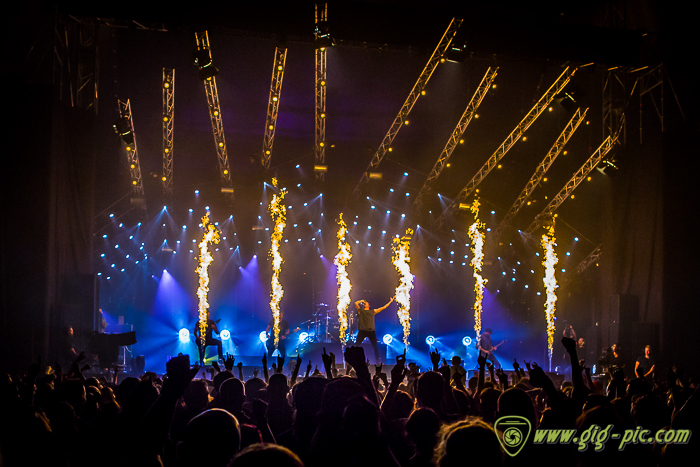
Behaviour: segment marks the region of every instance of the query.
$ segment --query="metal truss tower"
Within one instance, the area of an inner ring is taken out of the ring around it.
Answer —
[[[571,69],[568,66],[517,126],[465,187],[461,191],[453,201],[443,212],[436,222],[436,225],[439,229],[444,223],[448,214],[457,209],[460,203],[464,203],[490,171],[494,168],[501,159],[509,150],[521,137],[524,133],[549,105],[554,98],[568,83],[575,73],[576,69]]]
[[[588,109],[582,111],[577,109],[572,118],[542,161],[538,166],[536,170],[492,236],[492,242],[496,243],[505,229],[509,226],[512,220],[529,198],[534,190],[539,184],[545,174],[562,150],[570,138],[577,129],[586,116]]]
[[[134,196],[143,197],[144,193],[140,165],[137,148],[134,128],[130,105],[128,98],[126,102],[118,100],[118,111],[120,118],[128,122],[128,132],[131,136],[131,142],[126,142],[125,148],[129,165],[131,180]]]
[[[275,53],[271,85],[267,109],[267,113],[261,162],[263,167],[268,171],[270,167],[270,162],[276,127],[276,124],[281,94],[282,83],[286,60],[287,49],[277,47]]]
[[[58,91],[60,99],[67,99],[72,107],[93,111],[96,115],[98,109],[99,48],[97,35],[99,30],[99,26],[88,21],[81,20],[71,16],[65,17],[59,16],[54,29],[54,78],[59,81]]]
[[[162,181],[164,193],[167,195],[172,195],[173,163],[173,139],[174,115],[175,70],[171,69],[163,68],[162,87],[163,137],[163,170]]]
[[[431,76],[438,65],[445,60],[444,56],[463,21],[462,19],[453,18],[411,91],[375,154],[374,154],[370,163],[353,192],[353,196],[357,197],[360,193],[362,185],[368,181],[370,171],[377,168],[388,151],[391,151],[391,145],[402,126],[408,122],[407,118],[411,110],[419,97],[425,93],[425,88]]]
[[[453,151],[459,142],[476,112],[487,92],[496,78],[498,67],[494,68],[489,67],[486,72],[458,123],[429,175],[418,194],[414,202],[414,210],[419,213],[423,206],[423,200],[431,191],[432,184],[439,176],[446,165]]]
[[[222,189],[227,195],[228,201],[233,201],[233,189],[231,178],[223,125],[215,76],[211,75],[203,79],[208,104],[209,114],[211,122],[218,159]],[[207,30],[202,33],[195,33],[196,42],[198,54],[198,59],[204,56],[204,60],[208,60],[207,64],[211,64],[211,53]],[[204,66],[200,61],[200,72]]]
[[[325,166],[325,150],[326,128],[325,120],[326,116],[326,109],[327,51],[325,46],[316,46],[315,53],[315,144],[314,148],[315,162],[316,166]],[[315,4],[315,38],[318,40],[323,28],[319,26],[325,25],[327,21],[327,4]],[[319,181],[323,181],[325,177],[325,170],[315,170],[315,178]]]
[[[612,148],[616,142],[616,138],[608,136],[591,156],[560,191],[550,202],[541,213],[537,215],[525,232],[529,236],[538,228],[550,219],[557,208],[562,204],[581,182],[596,166],[607,154]],[[624,117],[622,122],[624,125]]]
[[[592,264],[598,260],[601,254],[602,250],[602,242],[580,263],[577,266],[574,271],[576,275],[580,275]]]
[[[627,107],[629,100],[626,90],[625,78],[629,72],[621,67],[614,67],[606,70],[603,84],[602,97],[602,135],[603,139],[621,132],[622,136],[620,143],[624,146],[626,142],[626,133],[623,123],[623,116]]]

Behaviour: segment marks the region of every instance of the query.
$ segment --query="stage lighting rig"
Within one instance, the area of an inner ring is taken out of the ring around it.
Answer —
[[[164,193],[168,195],[172,194],[173,158],[173,139],[174,115],[175,70],[171,69],[163,68],[162,106],[163,116],[163,126],[162,130],[163,136],[163,170],[162,181]]]
[[[373,156],[369,165],[363,174],[361,179],[353,191],[353,196],[357,198],[360,194],[362,185],[369,180],[369,172],[375,171],[383,159],[386,153],[391,151],[391,144],[398,133],[400,128],[404,126],[411,110],[419,97],[421,96],[429,80],[437,66],[444,60],[444,55],[456,33],[462,23],[462,19],[453,18],[410,93],[385,136],[377,151]]]
[[[332,40],[328,34],[327,15],[327,4],[315,4],[315,22],[316,26],[315,33],[316,46],[315,55],[315,141],[314,152],[316,165],[325,165],[326,112],[327,70],[327,46],[332,46]],[[315,179],[322,182],[325,178],[325,171],[315,171]],[[326,45],[318,45],[322,43]]]
[[[278,47],[275,51],[275,54],[270,92],[267,110],[267,115],[264,136],[262,155],[262,166],[269,171],[271,155],[275,132],[279,106],[279,100],[281,93],[282,83],[286,60],[287,49]]]
[[[133,192],[136,197],[144,197],[144,192],[136,142],[133,129],[133,123],[130,105],[130,100],[125,101],[117,100],[118,108],[119,118],[115,124],[115,129],[122,138],[126,144],[125,148],[129,165]]]
[[[578,171],[572,177],[569,181],[550,202],[540,214],[539,213],[524,233],[529,236],[549,219],[553,216],[554,211],[564,202],[586,176],[596,167],[612,148],[618,140],[608,136],[603,142]]]
[[[446,207],[436,222],[436,226],[439,228],[443,226],[447,216],[455,211],[460,203],[464,203],[493,168],[495,168],[504,155],[510,150],[532,124],[549,106],[556,95],[560,93],[569,82],[573,76],[576,70],[569,67],[568,66],[511,133],[491,157],[487,161],[479,171],[461,191],[449,206]]]
[[[539,184],[545,174],[564,147],[570,138],[585,118],[588,108],[583,111],[579,108],[576,112],[538,167],[504,218],[499,225],[492,237],[492,242],[496,244],[504,229],[508,227],[513,218],[519,211],[535,189]]]
[[[194,55],[194,59],[195,65],[197,65],[199,69],[199,76],[201,80],[210,80],[217,75],[219,70],[213,65],[209,48],[208,47],[208,36],[206,39],[207,43],[207,47],[197,50]]]
[[[462,141],[461,138],[482,101],[496,77],[498,68],[493,68],[489,67],[476,90],[462,116],[430,173],[418,194],[414,202],[414,210],[419,213],[422,208],[424,197],[430,192],[430,188],[432,184],[439,176],[446,165],[455,147]]]
[[[201,70],[209,68],[205,75],[212,75],[203,79],[207,99],[214,138],[218,159],[221,183],[224,188],[232,188],[232,182],[229,168],[229,164],[220,107],[217,87],[215,77],[216,71],[212,73],[212,69],[209,40],[207,31],[199,33],[195,33],[197,49],[196,57],[198,65],[200,66],[200,79],[203,75]],[[227,193],[226,197],[229,202],[233,202],[233,193]]]

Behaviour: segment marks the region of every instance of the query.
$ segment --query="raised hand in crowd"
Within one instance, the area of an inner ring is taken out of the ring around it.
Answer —
[[[263,371],[264,379],[266,384],[269,384],[269,372],[268,365],[267,356],[265,353],[262,358]]]
[[[253,373],[253,377],[256,378],[258,377],[259,372],[259,368],[255,367],[257,368],[254,368]]]
[[[308,378],[311,372],[312,366],[312,362],[310,359],[306,368],[305,379]]]
[[[301,364],[302,364],[302,359],[301,354],[298,354],[291,376],[290,381],[290,387],[293,387],[296,383],[298,376]]]
[[[430,352],[430,357],[432,365],[432,371],[436,371],[439,367],[440,359],[440,353],[437,349],[435,350]]]
[[[331,369],[332,363],[332,359],[330,355],[326,353],[326,349],[327,348],[323,347],[322,361],[323,361],[326,376],[329,380],[333,378]]]
[[[235,360],[234,356],[229,353],[226,353],[226,357],[224,361],[224,365],[226,370],[232,372],[235,361]]]
[[[221,371],[220,367],[219,366],[217,361],[213,361],[215,362],[212,362],[212,369],[215,370],[216,373],[220,373]],[[211,371],[211,372],[213,376],[214,371]]]
[[[277,359],[277,369],[276,373],[283,373],[284,368],[285,358],[284,356],[278,356]]]
[[[244,363],[240,362],[235,366],[237,366],[238,372],[238,376],[239,380],[243,381],[244,380],[243,376],[243,372],[242,367],[243,369],[243,364]]]

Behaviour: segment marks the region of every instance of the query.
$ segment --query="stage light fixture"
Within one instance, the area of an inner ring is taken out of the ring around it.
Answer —
[[[467,346],[471,345],[472,341],[471,337],[467,336],[466,336],[462,339],[462,343],[463,345],[469,347]]]
[[[298,338],[299,342],[305,342],[309,335],[307,332],[301,332]]]
[[[259,338],[261,342],[266,343],[268,339],[267,334],[265,331],[261,331],[259,335]]]
[[[385,345],[389,345],[392,343],[393,339],[393,337],[389,334],[385,334],[383,337],[383,342]]]
[[[229,340],[231,336],[229,331],[225,329],[221,331],[220,336],[222,340]]]
[[[436,341],[435,337],[431,335],[430,335],[426,337],[425,341],[427,345],[432,346]]]
[[[179,341],[182,343],[189,343],[190,339],[189,340],[190,335],[189,330],[186,328],[181,328],[179,331]]]

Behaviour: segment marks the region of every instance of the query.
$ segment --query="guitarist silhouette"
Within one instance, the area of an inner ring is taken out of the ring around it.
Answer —
[[[494,353],[500,345],[506,342],[505,340],[494,346],[492,344],[491,338],[492,332],[491,328],[486,328],[482,334],[478,343],[478,349],[483,351],[487,353],[486,358],[493,363],[496,368],[500,368],[501,364],[494,355]]]

